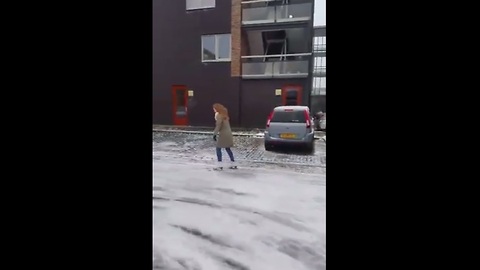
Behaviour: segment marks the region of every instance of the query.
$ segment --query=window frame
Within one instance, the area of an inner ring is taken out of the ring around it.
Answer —
[[[202,63],[217,62],[231,62],[231,48],[232,42],[230,33],[226,33],[222,34],[215,34],[201,35],[201,59]],[[212,35],[215,39],[215,52],[214,50],[215,55],[215,59],[211,60],[205,60],[204,57],[204,37],[212,37]],[[226,35],[230,36],[229,37],[229,57],[227,58],[219,58],[219,38],[220,36],[224,36]]]
[[[211,9],[216,8],[216,0],[213,0],[213,6],[204,6],[192,8],[188,8],[188,6],[187,2],[190,1],[196,1],[200,3],[203,3],[203,0],[186,0],[186,11],[192,11],[196,10]]]

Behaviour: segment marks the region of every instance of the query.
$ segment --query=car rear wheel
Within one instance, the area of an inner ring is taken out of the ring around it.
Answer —
[[[267,143],[265,143],[264,146],[265,146],[265,150],[267,151],[271,151],[273,147],[272,146],[271,144]]]
[[[306,145],[306,150],[311,153],[314,151],[314,141],[311,142]]]

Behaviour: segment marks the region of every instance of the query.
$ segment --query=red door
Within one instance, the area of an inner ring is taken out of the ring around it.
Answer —
[[[173,121],[174,125],[181,125],[183,126],[188,125],[188,112],[187,108],[188,94],[187,87],[182,85],[175,85],[173,86],[172,87],[172,93]]]
[[[282,105],[286,106],[289,105],[301,105],[302,87],[297,85],[285,85],[282,89]]]

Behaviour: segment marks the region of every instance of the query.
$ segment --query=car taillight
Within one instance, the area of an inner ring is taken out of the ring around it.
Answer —
[[[304,111],[306,123],[306,128],[310,128],[311,127],[311,123],[308,111],[306,110]]]
[[[273,112],[271,112],[268,117],[266,127],[268,128],[270,125],[271,120],[273,116]]]

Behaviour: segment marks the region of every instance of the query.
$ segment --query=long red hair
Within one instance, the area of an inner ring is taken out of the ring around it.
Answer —
[[[219,103],[215,103],[214,105],[213,103],[213,107],[218,114],[222,117],[227,120],[229,120],[228,109],[226,107]]]

